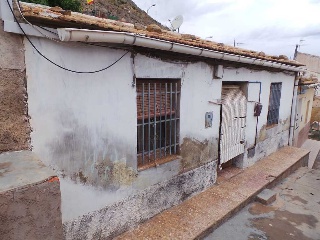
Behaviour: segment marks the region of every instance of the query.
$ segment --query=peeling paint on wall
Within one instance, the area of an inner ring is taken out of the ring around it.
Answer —
[[[181,165],[181,172],[184,172],[188,170],[193,169],[211,161],[216,160],[218,156],[218,141],[216,140],[211,139],[211,141],[208,140],[200,141],[193,138],[184,138],[181,147],[181,154],[182,158]]]
[[[107,136],[101,140],[94,139],[94,135],[88,127],[80,125],[73,115],[71,113],[67,114],[62,114],[59,120],[64,130],[62,136],[57,136],[57,138],[47,145],[54,159],[56,159],[53,166],[58,169],[64,177],[69,177],[74,181],[82,184],[86,184],[99,187],[106,189],[117,189],[122,185],[130,185],[136,177],[137,173],[132,167],[127,166],[127,159],[135,159],[134,153],[130,152],[121,141]]]
[[[286,118],[285,120],[279,120],[278,124],[276,124],[272,126],[263,125],[259,131],[258,142],[262,142],[269,138],[271,138],[276,134],[289,130],[290,126],[290,118]]]
[[[168,208],[178,204],[197,193],[213,185],[216,180],[216,162],[211,162],[188,172],[181,174],[163,182],[151,186],[139,192],[124,199],[97,211],[92,212],[64,224],[64,232],[66,240],[79,239],[85,239],[89,240],[98,239],[111,239],[116,236],[146,220]]]

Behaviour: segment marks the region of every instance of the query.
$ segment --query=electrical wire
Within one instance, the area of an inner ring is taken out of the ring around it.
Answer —
[[[126,55],[131,51],[128,51],[125,53],[117,60],[108,66],[104,68],[98,70],[92,71],[78,71],[69,69],[58,64],[51,60],[42,53],[37,48],[30,39],[21,26],[21,25],[18,20],[14,13],[14,12],[9,2],[9,0],[6,0],[11,12],[12,13],[15,20],[23,34],[28,41],[38,54],[46,60],[57,67],[66,71],[74,73],[83,74],[92,74],[101,72],[106,70],[113,66],[117,63]]]
[[[16,0],[18,9],[20,14],[20,15],[24,21],[38,32],[44,37],[48,39],[58,43],[61,44],[65,44],[67,43],[55,39],[50,37],[42,32],[37,28],[39,28],[52,34],[58,36],[58,34],[57,33],[50,30],[44,27],[40,26],[36,26],[29,22],[24,16],[21,10],[21,7],[20,0]],[[87,45],[99,47],[108,48],[107,46],[98,44],[85,42],[80,42],[78,41],[76,42],[82,44]]]
[[[21,17],[24,21],[38,32],[43,36],[46,38],[47,38],[53,41],[61,43],[60,42],[62,41],[59,41],[53,38],[48,36],[38,29],[39,28],[40,28],[57,36],[58,36],[58,34],[45,28],[40,26],[36,26],[31,23],[26,19],[22,13],[21,8],[20,0],[15,0],[16,2],[17,7]]]

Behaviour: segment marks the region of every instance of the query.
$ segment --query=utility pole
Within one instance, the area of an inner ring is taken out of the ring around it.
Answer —
[[[295,60],[297,56],[298,50],[299,45],[297,43],[296,45],[294,55],[294,60]]]

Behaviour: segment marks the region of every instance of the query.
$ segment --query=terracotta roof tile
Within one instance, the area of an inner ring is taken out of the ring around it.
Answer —
[[[48,25],[56,27],[77,27],[110,31],[127,32],[146,36],[152,38],[174,42],[196,47],[239,55],[261,59],[296,66],[302,66],[304,65],[289,59],[284,55],[276,56],[271,56],[264,53],[230,46],[224,44],[206,40],[190,34],[181,34],[163,29],[158,26],[150,26],[146,27],[140,26],[135,28],[134,24],[102,18],[96,17],[74,12],[68,12],[66,15],[66,11],[41,5],[21,2],[23,16],[35,25]]]

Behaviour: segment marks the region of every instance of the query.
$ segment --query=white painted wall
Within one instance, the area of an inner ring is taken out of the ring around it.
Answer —
[[[136,170],[136,89],[132,86],[133,72],[130,54],[108,70],[97,74],[79,74],[69,73],[54,66],[39,56],[27,41],[25,41],[27,66],[29,105],[29,113],[31,117],[33,151],[37,153],[45,163],[51,166],[61,173],[69,176],[80,171],[87,174],[90,169],[94,172],[95,167],[101,160],[108,159],[124,162],[130,167]],[[182,143],[184,137],[189,137],[200,141],[214,137],[218,138],[219,127],[219,106],[207,103],[211,100],[220,98],[220,91],[212,91],[211,89],[221,88],[221,81],[213,79],[213,69],[204,63],[189,64],[183,63],[168,63],[138,55],[135,60],[135,71],[138,78],[182,78],[181,106],[181,110],[180,137]],[[61,179],[63,217],[65,221],[91,211],[99,209],[135,191],[168,179],[178,174],[180,170],[180,164],[178,160],[139,173],[136,180],[129,186],[124,186],[113,193],[102,190],[98,186],[94,187],[86,186],[80,183],[76,184],[68,179]],[[44,39],[31,38],[33,42],[41,52],[53,61],[70,69],[81,71],[89,71],[102,68],[112,63],[122,55],[125,51],[75,44],[60,44]],[[215,116],[213,128],[205,128],[205,111],[213,111]],[[89,204],[94,198],[96,205]],[[77,200],[80,204],[74,204]]]
[[[27,41],[25,41],[26,51],[28,96],[29,113],[31,117],[30,121],[33,131],[31,135],[33,151],[37,153],[45,163],[51,166],[59,172],[68,176],[79,171],[87,172],[94,171],[95,164],[107,158],[113,161],[123,161],[135,169],[136,143],[136,117],[135,90],[132,86],[132,75],[130,54],[126,55],[123,59],[107,71],[95,74],[79,74],[69,73],[54,66],[37,54]],[[31,38],[33,42],[41,52],[53,61],[73,70],[86,71],[99,69],[109,65],[126,52],[78,44],[60,44],[44,39]],[[79,184],[71,183],[67,180],[62,179],[62,207],[64,220],[81,215],[89,211],[99,209],[118,197],[101,193],[98,187],[93,188]],[[74,204],[74,202],[87,202],[87,204]],[[93,199],[98,204],[92,204]]]
[[[275,72],[251,70],[243,68],[224,68],[224,76],[222,80],[228,82],[232,81],[251,82],[261,82],[261,102],[263,106],[261,114],[258,120],[258,126],[257,130],[258,136],[258,143],[261,129],[265,129],[267,122],[270,88],[270,84],[273,82],[282,82],[282,88],[279,115],[279,123],[272,132],[272,134],[267,134],[267,138],[276,137],[272,142],[271,140],[269,148],[273,152],[277,149],[280,141],[283,142],[282,138],[278,138],[275,135],[289,129],[289,125],[291,113],[291,109],[293,93],[294,81],[295,77],[294,74],[290,74],[281,72]],[[247,148],[253,147],[256,135],[256,122],[257,118],[253,116],[254,114],[254,103],[249,102],[247,110],[246,147]],[[257,154],[251,159],[247,159],[247,155],[245,153],[243,167],[246,167],[251,165],[258,160],[271,153],[267,148],[261,153]],[[258,101],[259,98],[258,93],[260,85],[249,83],[248,92],[248,101]],[[284,134],[288,136],[288,133]]]
[[[68,177],[61,179],[63,220],[66,221],[91,211],[97,210],[123,197],[154,184],[167,180],[180,173],[180,159],[140,172],[136,172],[136,141],[137,137],[136,128],[136,88],[132,87],[133,73],[132,61],[129,54],[108,70],[97,74],[79,74],[69,73],[54,66],[39,56],[27,41],[25,40],[27,73],[29,113],[33,130],[31,137],[33,149],[45,163],[55,168],[58,172]],[[230,68],[224,68],[224,79],[213,79],[213,67],[205,63],[168,62],[158,59],[151,58],[138,54],[135,59],[135,71],[137,78],[181,78],[180,144],[184,138],[191,138],[200,141],[219,138],[220,106],[210,103],[221,98],[221,91],[222,81],[262,81],[261,101],[263,105],[263,111],[259,119],[258,132],[266,123],[269,98],[270,82],[283,81],[280,114],[280,119],[284,120],[290,117],[293,77],[282,73],[272,73],[265,71],[253,71],[243,68],[238,69]],[[73,70],[87,71],[99,69],[109,65],[123,55],[125,51],[73,43],[57,43],[44,39],[30,38],[41,52],[53,61]],[[107,161],[124,163],[138,176],[132,181],[111,192],[103,187],[103,181],[108,179],[109,168],[99,169],[99,164]],[[254,144],[256,119],[253,115],[253,103],[248,103],[247,132],[248,147]],[[70,180],[73,175],[80,172],[90,175],[95,186],[89,186]],[[258,101],[258,84],[250,86],[248,92],[250,101]],[[205,113],[210,111],[214,113],[213,128],[205,128]],[[215,150],[213,160],[217,158]]]
[[[199,62],[200,63],[187,63],[177,62],[179,63],[168,62],[158,59],[154,59],[148,58],[142,55],[138,55],[136,59],[136,74],[137,78],[181,78],[181,99],[180,104],[181,108],[180,113],[180,143],[182,143],[185,137],[191,137],[201,141],[214,137],[218,137],[219,133],[220,109],[219,105],[210,104],[209,101],[213,101],[221,98],[221,81],[217,79],[213,79],[213,68],[207,64]],[[213,111],[214,116],[213,123],[213,128],[205,128],[205,112]]]

